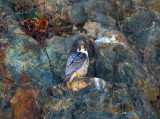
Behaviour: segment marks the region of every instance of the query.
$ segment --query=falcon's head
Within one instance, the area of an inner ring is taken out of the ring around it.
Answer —
[[[81,44],[80,44],[77,49],[77,52],[87,52],[87,49],[85,45]]]
[[[85,45],[81,44],[80,44],[77,49],[77,52],[81,52],[86,54],[87,56],[88,54],[87,49]]]

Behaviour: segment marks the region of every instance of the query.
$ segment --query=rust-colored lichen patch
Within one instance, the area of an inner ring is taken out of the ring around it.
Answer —
[[[35,89],[31,89],[33,88],[27,89],[22,87],[20,88],[21,87],[17,88],[15,94],[11,100],[11,106],[13,109],[13,111],[14,119],[29,119],[33,118],[34,119],[38,119],[39,115],[39,106],[37,102],[36,102],[38,91]]]
[[[1,90],[5,92],[8,91],[8,90],[10,86],[7,82],[0,82],[1,88]]]
[[[4,76],[5,74],[6,76],[8,65],[6,57],[6,50],[7,44],[6,43],[4,44],[0,42],[0,74]]]
[[[23,65],[22,78],[22,82],[23,84],[27,82],[27,80],[29,77],[29,76],[25,70],[24,69],[24,65]]]

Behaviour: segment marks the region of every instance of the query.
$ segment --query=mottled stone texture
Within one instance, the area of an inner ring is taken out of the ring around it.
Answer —
[[[81,0],[71,1],[59,0],[60,1],[52,0],[46,1],[46,13],[57,12],[61,10],[60,14],[66,14],[66,21],[69,25],[71,34],[66,37],[63,34],[58,36],[50,33],[51,37],[45,38],[44,43],[47,47],[42,47],[36,40],[24,32],[18,19],[22,15],[24,19],[27,11],[15,12],[9,3],[4,0],[0,2],[0,119],[86,119],[156,119],[160,118],[160,59],[160,15],[157,0],[150,1],[134,0]],[[87,75],[84,78],[80,79],[75,78],[71,87],[66,90],[60,89],[59,85],[64,75],[67,59],[74,52],[76,52],[77,46],[82,43],[85,43],[89,54],[90,63]],[[110,38],[115,35],[116,41],[111,43],[97,44],[95,40],[102,37]],[[54,24],[50,23],[48,27],[54,27]],[[43,10],[40,6],[39,10]],[[38,1],[43,3],[43,0]],[[79,25],[81,29],[77,26]]]

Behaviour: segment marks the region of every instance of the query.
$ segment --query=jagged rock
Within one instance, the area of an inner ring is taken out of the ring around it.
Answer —
[[[82,23],[80,22],[86,22],[88,18],[88,17],[84,10],[84,5],[74,5],[71,10],[70,12],[72,13],[70,13],[72,18],[69,19],[73,20],[74,23],[80,23],[78,22]]]
[[[134,44],[139,47],[138,48],[142,49],[151,47],[151,45],[152,45],[158,41],[159,29],[159,21],[156,21],[160,18],[160,14],[156,12],[150,12],[148,11],[144,13],[139,16],[132,17],[132,18],[125,23],[125,27],[124,27],[128,36],[129,35],[135,34],[131,37],[133,39],[128,39],[133,41],[129,41]],[[154,36],[153,34],[154,32]]]
[[[121,46],[117,45],[118,46],[114,45],[113,46],[106,48],[99,48],[95,51],[97,51],[96,56],[96,72],[97,76],[106,80],[115,82],[120,83],[126,83],[130,85],[134,85],[138,88],[142,90],[145,87],[144,95],[145,95],[151,100],[156,100],[158,95],[159,95],[159,91],[157,83],[156,84],[157,80],[156,81],[153,74],[148,71],[147,67],[142,64],[139,60],[136,54],[128,47],[127,49]],[[104,62],[102,66],[101,64],[102,60]],[[154,92],[153,95],[149,91]],[[107,73],[101,73],[105,71]],[[150,82],[155,82],[154,84]],[[145,84],[147,85],[142,85]]]
[[[1,41],[0,45],[2,49],[5,53],[5,58],[6,64],[8,68],[8,71],[16,81],[21,81],[22,79],[22,70],[23,64],[25,70],[33,79],[37,79],[38,80],[34,80],[38,85],[42,85],[43,83],[43,88],[47,87],[46,88],[54,82],[59,82],[61,79],[65,69],[66,61],[69,55],[72,48],[72,47],[76,48],[78,44],[78,41],[81,40],[81,35],[76,35],[68,39],[59,36],[55,36],[49,39],[46,39],[45,42],[46,47],[45,49],[40,46],[36,40],[31,37],[27,36],[22,30],[15,17],[14,16],[10,16],[13,11],[9,13],[6,14],[9,15],[5,17],[9,18],[3,23],[6,23],[8,30],[6,34],[6,38],[1,38],[0,41]],[[55,79],[53,78],[53,74],[52,74],[49,62],[49,59],[55,74]],[[8,21],[11,24],[7,25]]]
[[[39,119],[40,115],[40,111],[39,106],[36,100],[37,100],[38,91],[37,90],[30,87],[31,86],[24,85],[20,87],[19,87],[15,90],[15,94],[10,101],[11,105],[11,107],[13,110],[13,114],[15,119],[18,118],[24,119],[26,118],[30,118]]]
[[[146,12],[137,17],[132,18],[131,20],[126,23],[126,30],[129,31],[135,31],[133,32],[127,32],[127,34],[129,37],[129,41],[134,47],[135,48],[139,50],[139,54],[141,62],[145,63],[147,65],[152,64],[152,66],[154,66],[154,70],[151,66],[150,68],[151,72],[153,70],[157,73],[157,78],[159,78],[158,71],[159,73],[159,68],[158,68],[160,64],[159,61],[159,41],[160,35],[159,23],[158,19],[160,18],[160,14],[156,12],[150,11],[152,12]],[[131,38],[130,36],[131,34]],[[145,20],[142,20],[143,19]]]
[[[125,37],[123,35],[123,39],[122,41],[126,44],[126,48],[121,46],[114,43],[112,45],[108,46],[106,45],[105,47],[100,45],[95,44],[95,49],[96,53],[95,56],[96,72],[96,76],[97,76],[106,80],[119,83],[126,83],[130,85],[136,86],[138,89],[142,91],[143,95],[147,97],[151,102],[157,101],[157,97],[159,96],[158,79],[158,74],[154,75],[153,74],[153,69],[147,65],[144,65],[142,60],[134,47],[134,51],[127,41]],[[133,36],[135,44],[130,44],[137,47],[138,47],[143,50],[144,49],[150,49],[150,47],[155,48],[157,53],[154,53],[154,55],[158,53],[157,51],[159,50],[158,46],[159,30],[158,23],[156,28],[155,24],[153,22],[153,26],[145,33],[143,30],[140,34],[138,33]],[[89,29],[86,31],[90,32],[91,36],[96,38],[99,37],[95,35],[96,28],[92,30],[92,27],[84,27]],[[153,60],[149,60],[147,61],[153,63],[156,63],[152,65],[158,67],[158,62],[160,61],[155,58],[149,58]],[[106,30],[101,26],[100,27],[104,29],[98,31],[103,35],[108,33],[109,35],[109,32],[102,32]],[[131,28],[129,23],[128,27],[132,29],[137,29],[134,27],[141,27],[140,25],[136,25],[132,27]],[[143,24],[141,23],[142,27],[146,21],[138,21],[140,22],[144,22]],[[154,38],[151,34],[155,33]],[[151,55],[149,51],[150,56],[153,56],[152,51]],[[149,40],[152,36],[153,40]],[[116,31],[114,34],[111,35],[115,35]],[[122,36],[119,38],[122,39]],[[99,27],[98,25],[95,26]],[[113,33],[112,31],[110,34]],[[90,25],[93,26],[95,25]],[[156,46],[157,48],[154,47]],[[146,57],[147,58],[148,54]],[[101,72],[106,72],[104,73]],[[150,93],[153,92],[152,94]]]
[[[158,0],[153,0],[152,3],[151,9],[154,10],[155,10],[160,13],[160,7],[159,9],[160,4]]]
[[[101,23],[93,22],[86,22],[83,28],[87,30],[87,35],[92,37],[97,38],[105,36],[108,31],[109,33],[109,29],[106,29],[105,26],[104,27]]]
[[[97,1],[95,0],[91,1],[91,0],[86,3],[84,5],[85,12],[88,16],[88,21],[96,22],[101,23],[107,26],[110,26],[115,27],[116,21],[115,23],[115,19],[108,15],[106,15],[106,8],[109,6],[106,6],[106,2],[102,1]]]
[[[74,46],[74,43],[78,43],[79,40],[81,40],[80,35],[78,35],[68,39],[62,38],[64,37],[55,36],[50,39],[48,39],[45,41],[46,47],[47,45],[46,49],[44,49],[40,46],[39,45],[36,40],[30,37],[26,36],[16,36],[14,40],[11,40],[11,42],[8,46],[6,50],[6,54],[7,60],[9,67],[10,72],[12,72],[13,76],[14,77],[18,80],[19,79],[20,80],[22,76],[22,67],[24,63],[25,65],[25,69],[29,74],[30,76],[35,78],[41,80],[48,82],[47,84],[53,80],[53,82],[56,82],[56,80],[59,82],[61,79],[62,78],[58,78],[59,77],[62,77],[63,74],[65,69],[67,58],[68,58],[70,54],[70,49],[71,51],[72,47],[75,47],[75,51],[78,44]],[[55,79],[53,79],[51,70],[49,64],[49,59],[50,61],[50,62],[56,75],[59,76]],[[46,77],[47,76],[48,78],[46,79],[42,79]],[[47,55],[50,56],[48,57],[50,58],[48,59]],[[46,50],[47,52],[47,54],[46,55]]]
[[[100,39],[96,40],[95,45],[95,70],[96,76],[103,79],[107,81],[111,81],[114,83],[124,83],[128,84],[132,86],[136,86],[139,90],[141,90],[143,95],[151,101],[157,101],[157,98],[159,95],[158,80],[156,80],[158,75],[154,75],[150,72],[150,68],[143,64],[139,58],[137,52],[132,49],[123,34],[117,31],[108,31],[100,24],[96,23],[95,28],[96,29],[92,29],[93,24],[85,23],[87,24],[83,27],[86,28],[87,32],[91,34],[90,36],[97,38],[99,36],[95,33],[98,28],[98,33],[104,36],[110,36],[117,35],[115,42],[108,43],[110,37],[106,37],[108,40],[101,45],[101,44],[97,43],[100,42]],[[122,42],[125,44],[125,48],[124,46],[119,43]],[[151,95],[151,92],[155,92],[153,93]],[[109,44],[111,45],[106,45]]]
[[[18,11],[28,10],[30,8],[35,6],[39,6],[46,2],[46,0],[40,0],[34,1],[26,0],[28,1],[23,0],[19,0],[13,1],[15,0],[10,0],[10,1],[13,5],[15,10]]]
[[[108,15],[107,16],[105,12],[107,5],[106,7],[106,2],[104,1],[89,0],[87,1],[82,1],[78,4],[73,4],[72,6],[68,6],[64,8],[64,12],[68,13],[67,14],[68,20],[73,23],[77,23],[86,22],[88,21],[101,23],[107,26],[110,26],[115,27],[116,25],[116,20],[112,17]]]
[[[152,12],[146,12],[142,0],[125,0],[127,1],[117,0],[110,1],[104,0],[78,0],[74,1],[70,0],[71,4],[61,4],[65,6],[62,12],[67,12],[68,18],[72,23],[85,22],[84,29],[86,29],[87,34],[74,32],[74,35],[67,38],[55,36],[45,40],[46,49],[43,49],[35,39],[26,35],[22,30],[14,15],[14,12],[10,9],[3,8],[5,14],[0,17],[4,19],[3,22],[5,25],[4,32],[0,34],[0,36],[4,36],[0,40],[0,118],[8,119],[13,118],[33,118],[31,117],[40,118],[53,119],[64,118],[69,119],[73,118],[84,119],[105,119],[103,118],[117,119],[148,118],[159,119],[159,104],[160,100],[159,87],[159,35],[159,13],[151,11]],[[86,43],[88,52],[89,52],[90,64],[86,77],[82,79],[74,79],[72,87],[65,90],[59,88],[59,83],[63,76],[67,60],[70,54],[76,51],[77,45],[83,42]],[[150,28],[139,32],[139,29],[144,28],[145,25]],[[54,77],[50,68],[49,59],[54,71]],[[124,22],[123,30],[119,25]],[[50,4],[56,0],[49,0]],[[64,0],[59,0],[59,2],[67,2]],[[150,17],[151,13],[153,15],[152,20]],[[126,32],[134,30],[136,32]],[[106,42],[101,44],[101,40]],[[142,13],[142,16],[136,17]],[[99,44],[94,41],[98,40]],[[115,25],[117,29],[115,30]],[[117,30],[118,28],[121,32]]]
[[[45,106],[45,110],[49,110],[49,112],[45,114],[47,119],[54,118],[77,118],[81,119],[88,118],[86,119],[94,118],[98,119],[109,118],[116,118],[118,119],[123,117],[124,118],[130,117],[143,118],[148,117],[157,118],[155,114],[155,112],[153,108],[146,108],[144,104],[144,102],[148,104],[148,100],[144,97],[143,96],[135,86],[129,87],[127,84],[123,83],[119,84],[115,83],[113,87],[113,84],[109,82],[106,82],[106,84],[103,90],[105,90],[103,92],[99,92],[96,88],[94,84],[93,78],[87,78],[83,81],[91,83],[90,84],[90,85],[81,89],[80,89],[77,94],[77,91],[73,91],[72,93],[68,91],[64,92],[60,90],[55,86],[52,88],[53,92],[60,92],[62,98],[58,98],[60,97],[56,94],[55,94],[53,99],[48,103]],[[75,85],[77,81],[74,81],[73,85]],[[146,113],[141,113],[143,111]],[[146,107],[150,107],[149,105]]]

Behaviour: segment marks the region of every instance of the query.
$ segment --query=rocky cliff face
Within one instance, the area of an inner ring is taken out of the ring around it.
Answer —
[[[0,118],[5,119],[73,119],[142,119],[156,119],[160,118],[160,87],[160,74],[160,15],[158,7],[159,2],[155,0],[146,2],[139,0],[90,0],[62,1],[49,0],[47,1],[39,1],[35,4],[38,10],[43,10],[43,7],[37,3],[45,2],[46,13],[61,11],[61,14],[65,14],[65,25],[59,20],[50,20],[48,29],[56,26],[62,30],[57,33],[51,32],[44,37],[44,41],[45,47],[41,45],[33,35],[29,36],[25,31],[19,20],[20,16],[26,17],[28,10],[20,11],[22,12],[14,11],[25,6],[17,6],[13,2],[0,1],[0,69]],[[60,89],[59,85],[64,75],[67,59],[72,53],[76,52],[77,46],[82,43],[86,43],[89,55],[90,63],[87,74],[84,78],[80,79],[75,78],[72,86],[66,90]]]

